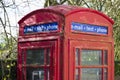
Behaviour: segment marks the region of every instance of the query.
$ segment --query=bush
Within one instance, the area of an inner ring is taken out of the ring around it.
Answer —
[[[17,69],[16,60],[0,60],[0,80],[16,80],[17,74]]]
[[[120,61],[115,61],[115,76],[120,76]]]

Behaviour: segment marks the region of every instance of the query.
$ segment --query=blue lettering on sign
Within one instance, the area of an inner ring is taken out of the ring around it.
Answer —
[[[57,22],[53,22],[53,23],[39,24],[37,25],[25,26],[24,28],[24,32],[25,34],[28,33],[43,32],[57,31],[58,29],[58,23]]]
[[[87,32],[91,33],[104,34],[108,34],[108,28],[105,26],[101,26],[88,24],[83,24],[75,22],[72,22],[71,27],[72,30],[75,31]]]

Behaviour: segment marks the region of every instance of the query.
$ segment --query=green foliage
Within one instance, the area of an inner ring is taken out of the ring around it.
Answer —
[[[7,39],[6,38],[3,34],[2,38],[2,42],[0,44],[0,80],[17,80],[13,78],[16,78],[16,61],[13,61],[13,59],[16,59],[17,51],[17,43],[14,39],[10,37]]]
[[[13,38],[9,37],[7,41],[6,38],[3,34],[2,39],[3,39],[1,43],[0,44],[0,59],[4,60],[7,59],[16,59],[17,51],[17,43]],[[9,42],[9,43],[8,44],[8,42]]]
[[[118,76],[120,75],[120,61],[115,61],[115,75]]]
[[[16,70],[17,72],[16,67],[16,60],[0,60],[0,66],[1,64],[0,69],[0,80],[16,80],[16,75],[17,74]]]

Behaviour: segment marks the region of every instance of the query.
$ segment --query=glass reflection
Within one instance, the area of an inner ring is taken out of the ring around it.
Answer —
[[[100,50],[82,50],[81,59],[81,64],[84,65],[102,65],[102,51]]]
[[[81,74],[82,72],[81,76],[81,80],[102,80],[102,69],[100,68],[82,68],[81,71],[82,71]]]
[[[80,69],[76,69],[75,80],[79,80],[79,71],[78,70]]]
[[[104,68],[104,80],[108,80],[108,72],[107,68]]]
[[[27,80],[44,80],[44,69],[42,68],[27,68],[27,77],[26,75]]]
[[[33,49],[31,50],[27,50],[26,64],[32,64],[39,65],[37,64],[41,65],[44,65],[44,49]]]

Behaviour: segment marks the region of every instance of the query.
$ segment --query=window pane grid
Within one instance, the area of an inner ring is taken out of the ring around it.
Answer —
[[[42,49],[34,49],[30,50],[27,50],[26,54],[27,53],[26,57],[27,55],[26,60],[26,64],[31,65],[44,65],[44,51],[46,50]]]
[[[102,58],[101,60],[102,55],[102,51],[100,50],[82,50],[81,59],[81,64],[82,66],[87,65],[101,65],[102,63]]]
[[[23,79],[26,80],[51,80],[49,79],[50,77],[50,61],[51,63],[50,58],[51,54],[50,53],[50,48],[41,48],[39,49],[30,49],[26,50],[26,52],[22,54],[22,64],[24,64],[22,70],[24,74],[23,75]],[[25,74],[26,72],[26,76]]]
[[[100,68],[83,68],[81,69],[81,73],[82,77],[81,75],[81,80],[103,80],[101,79],[102,77],[102,69]]]
[[[75,55],[76,67],[75,72],[76,70],[75,75],[75,80],[108,80],[108,65],[107,67],[108,63],[108,54],[107,50],[86,50],[88,49],[84,50],[86,49],[81,50],[78,48],[76,48]],[[86,78],[86,75],[90,76],[88,75],[90,75],[93,74],[91,75],[93,76],[89,77]],[[87,73],[88,71],[90,73]],[[87,72],[85,72],[86,70]]]

